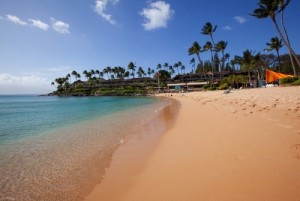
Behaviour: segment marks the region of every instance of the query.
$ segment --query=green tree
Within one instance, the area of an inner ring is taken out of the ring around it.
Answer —
[[[171,78],[171,76],[169,72],[165,70],[160,70],[154,74],[154,79],[158,81],[158,86],[160,87],[162,85],[166,85],[166,83],[167,79]]]
[[[280,57],[279,50],[283,45],[282,46],[282,42],[281,38],[280,41],[277,37],[273,37],[273,39],[272,37],[270,43],[266,43],[266,44],[268,47],[263,50],[268,51],[276,50],[277,56],[277,69],[280,73]]]
[[[215,46],[215,41],[214,43],[213,33],[216,31],[217,27],[217,26],[212,27],[214,26],[209,22],[208,22],[203,26],[202,30],[202,34],[207,35],[209,35],[211,39],[213,46],[214,48]]]
[[[143,77],[145,74],[146,76],[146,74],[142,67],[139,67],[137,73],[139,78],[140,76],[140,78]]]
[[[248,74],[248,80],[250,84],[251,82],[251,72],[257,72],[259,64],[260,64],[260,53],[255,54],[255,53],[247,49],[247,50],[243,52],[243,56],[242,57],[238,57],[237,55],[236,59],[239,63],[241,66],[241,68],[242,70],[247,72]]]
[[[287,6],[289,4],[290,0],[260,0],[258,4],[259,8],[255,9],[253,13],[251,15],[258,18],[258,19],[262,19],[270,17],[275,27],[277,32],[282,40],[284,44],[287,48],[289,53],[293,69],[294,75],[297,76],[295,65],[293,60],[293,56],[298,65],[299,66],[300,66],[300,62],[290,44],[286,30],[284,25],[283,16],[283,12]],[[282,19],[282,23],[285,33],[285,38],[281,31],[277,22],[276,15],[281,12]]]
[[[195,72],[195,59],[193,57],[190,61],[190,64],[192,64],[192,70],[194,74]]]
[[[223,71],[224,70],[225,62],[225,53],[224,53],[227,46],[227,42],[223,41],[219,41],[216,45],[215,48],[218,53],[220,51],[222,53],[222,57],[221,62],[222,60],[222,65],[221,69],[218,70],[221,71],[219,70]]]
[[[128,65],[128,69],[131,70],[131,75],[134,79],[135,75],[135,69],[136,67],[134,63],[132,62],[131,61]]]

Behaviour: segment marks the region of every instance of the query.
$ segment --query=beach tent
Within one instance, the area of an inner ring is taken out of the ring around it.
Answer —
[[[295,76],[291,75],[279,73],[266,69],[266,81],[267,83],[271,83],[275,81],[277,81],[282,78],[293,77]]]

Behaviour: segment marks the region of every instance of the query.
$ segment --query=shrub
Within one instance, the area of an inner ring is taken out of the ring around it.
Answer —
[[[217,89],[216,87],[209,87],[207,88],[206,89],[206,90],[211,91],[213,91]]]
[[[220,85],[218,89],[220,90],[224,90],[228,89],[228,85],[229,84],[225,83],[221,85]]]
[[[297,80],[292,83],[291,84],[291,85],[296,86],[300,86],[300,78],[297,79],[299,80]]]
[[[206,89],[210,88],[210,85],[208,84],[206,84],[202,86],[204,87],[202,88]]]
[[[279,79],[279,84],[282,85],[290,84],[298,80],[298,78],[294,77],[289,77],[287,78],[283,78]]]

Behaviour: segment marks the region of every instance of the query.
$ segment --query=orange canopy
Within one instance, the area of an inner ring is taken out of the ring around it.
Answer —
[[[293,77],[294,77],[294,76],[286,74],[279,73],[266,69],[266,81],[267,83],[271,83],[278,80],[282,78]]]

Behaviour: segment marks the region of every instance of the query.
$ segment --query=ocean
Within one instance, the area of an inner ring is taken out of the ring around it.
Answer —
[[[150,97],[66,97],[23,95],[13,96],[0,96],[0,200],[16,200],[20,201],[35,200],[51,201],[56,200],[82,200],[102,178],[110,164],[114,151],[131,136],[140,132],[145,132],[142,128],[146,125],[151,127],[151,132],[163,133],[166,128],[167,120],[163,116],[164,111],[172,104],[170,100]]]

